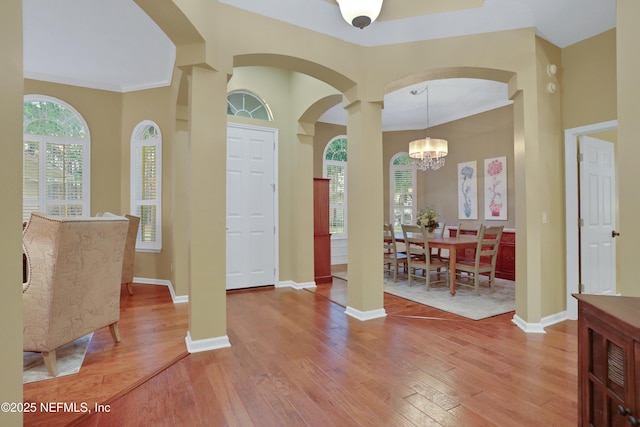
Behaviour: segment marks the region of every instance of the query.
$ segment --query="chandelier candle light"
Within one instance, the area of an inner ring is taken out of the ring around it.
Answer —
[[[418,169],[423,171],[430,170],[439,170],[445,163],[445,157],[448,153],[448,142],[444,139],[433,138],[426,136],[425,138],[412,141],[409,144],[409,155],[413,160],[413,166]],[[429,125],[429,105],[428,87],[420,91],[414,90],[410,92],[413,96],[425,92],[427,100],[427,127],[425,131],[428,133]]]
[[[337,0],[342,15],[346,22],[358,28],[362,29],[377,19],[380,13],[383,1],[384,0]]]

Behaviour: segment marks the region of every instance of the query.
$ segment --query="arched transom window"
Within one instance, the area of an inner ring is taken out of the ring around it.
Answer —
[[[227,97],[227,114],[229,115],[252,118],[261,120],[274,121],[270,110],[264,101],[257,96],[247,91],[240,90],[230,92]]]
[[[29,95],[24,98],[23,114],[23,220],[27,220],[33,210],[56,216],[90,216],[90,142],[88,126],[81,115],[72,107],[61,100],[40,95]]]

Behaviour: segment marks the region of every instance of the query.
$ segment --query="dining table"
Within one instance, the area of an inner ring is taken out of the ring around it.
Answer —
[[[450,287],[450,292],[453,297],[456,293],[455,285],[457,256],[458,249],[476,248],[478,243],[478,237],[475,235],[461,235],[454,237],[450,237],[438,236],[428,237],[428,243],[430,248],[448,249],[449,253],[449,265]],[[404,242],[404,235],[400,233],[395,234],[396,241],[400,242]]]

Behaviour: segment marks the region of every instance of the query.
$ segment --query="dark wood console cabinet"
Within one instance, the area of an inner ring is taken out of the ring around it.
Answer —
[[[578,426],[640,426],[640,298],[630,297],[577,294],[573,296],[578,300]]]
[[[516,242],[516,238],[515,231],[509,230],[503,231],[499,246],[496,263],[496,277],[508,280],[515,280],[515,267],[516,263],[515,254],[516,250],[515,246]],[[457,259],[468,258],[473,258],[475,255],[475,249],[460,249],[457,254]],[[457,236],[457,227],[448,228],[451,237]]]
[[[331,236],[329,232],[329,179],[318,178],[314,178],[314,279],[317,284],[332,283],[331,270]]]

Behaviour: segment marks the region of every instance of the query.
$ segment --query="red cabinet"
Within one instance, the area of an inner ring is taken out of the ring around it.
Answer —
[[[331,274],[331,242],[329,230],[329,179],[318,178],[314,178],[314,279],[316,284],[331,283],[332,279]]]
[[[509,280],[515,280],[515,254],[516,250],[515,245],[515,231],[503,231],[499,247],[496,264],[496,277],[497,277]]]

